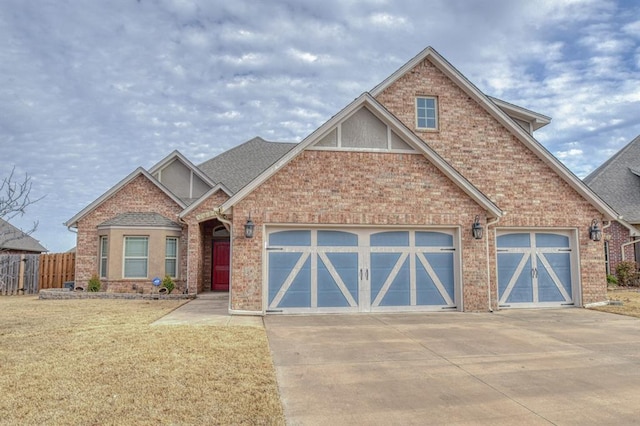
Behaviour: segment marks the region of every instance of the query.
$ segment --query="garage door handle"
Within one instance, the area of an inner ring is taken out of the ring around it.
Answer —
[[[364,279],[363,278],[363,270],[361,267],[360,272],[360,280]]]
[[[365,276],[367,280],[369,279],[368,274],[369,276],[368,271],[369,273],[368,269],[369,268],[365,269]]]

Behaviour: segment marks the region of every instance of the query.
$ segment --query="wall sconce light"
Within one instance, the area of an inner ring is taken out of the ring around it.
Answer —
[[[474,239],[482,239],[483,233],[483,228],[479,221],[479,215],[476,215],[475,218],[474,222],[472,226],[472,234]]]
[[[600,241],[602,237],[602,231],[598,225],[598,223],[597,219],[593,219],[591,223],[591,225],[589,229],[589,235],[591,240],[596,241]]]
[[[251,219],[251,213],[249,213],[249,217],[247,221],[244,226],[245,239],[246,238],[253,238],[254,234],[254,229],[255,225]]]

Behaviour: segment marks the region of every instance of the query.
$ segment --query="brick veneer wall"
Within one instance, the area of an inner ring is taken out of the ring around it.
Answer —
[[[609,247],[609,265],[611,274],[615,274],[616,267],[622,260],[622,245],[631,241],[629,230],[618,222],[617,221],[613,221],[610,226],[603,230],[604,239],[608,241]],[[635,250],[634,245],[629,245],[624,247],[625,252],[624,257],[626,261],[635,261]]]
[[[420,95],[436,96],[438,100],[439,131],[413,131],[476,186],[506,213],[497,226],[510,227],[572,228],[578,231],[582,289],[582,304],[606,300],[606,278],[604,272],[604,258],[603,243],[590,242],[587,231],[592,219],[601,217],[600,213],[583,198],[538,157],[441,72],[426,59],[385,89],[377,98],[385,107],[411,129],[415,129],[415,96]],[[496,283],[494,243],[492,247],[491,272],[495,301]]]
[[[265,224],[291,224],[316,225],[320,224],[381,226],[412,225],[420,227],[432,225],[460,226],[462,231],[462,250],[464,254],[463,281],[474,284],[463,287],[465,310],[487,310],[487,300],[485,243],[481,240],[473,240],[470,230],[474,215],[484,215],[483,209],[447,178],[421,155],[353,152],[304,151],[233,208],[234,224],[234,235],[242,236],[244,223],[250,212],[256,226],[254,239],[234,238],[232,266],[232,309],[256,311],[262,310],[262,295],[263,269],[262,248],[264,243],[263,228]]]
[[[76,260],[76,272],[75,279],[76,285],[86,289],[88,281],[93,274],[97,274],[99,269],[99,242],[97,226],[105,221],[125,212],[155,212],[167,218],[179,223],[178,216],[182,209],[167,195],[145,177],[141,175],[134,179],[78,221]],[[141,280],[102,280],[103,290],[111,291],[140,290],[150,292],[153,287],[150,278]],[[180,238],[179,251],[179,271],[187,271],[187,260],[186,256],[188,231],[185,227]],[[179,278],[176,282],[176,292],[181,292],[185,285],[186,273],[181,273]]]
[[[213,226],[218,223],[217,219],[210,215],[212,211],[226,201],[230,197],[222,191],[217,191],[199,205],[187,215],[183,219],[190,229],[194,229],[194,232],[190,232],[188,244],[189,258],[188,272],[189,280],[189,293],[203,292],[207,283],[206,278],[210,281],[211,253],[211,233]],[[205,219],[199,219],[199,216],[205,216]]]

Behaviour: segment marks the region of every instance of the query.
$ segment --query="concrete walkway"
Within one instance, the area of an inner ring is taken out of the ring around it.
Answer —
[[[288,425],[422,425],[426,424],[485,425],[579,425],[640,424],[640,319],[574,308],[550,310],[515,310],[476,314],[468,313],[282,316],[268,316],[264,318]]]
[[[191,300],[153,323],[152,325],[187,325],[232,326],[244,326],[263,327],[263,320],[261,316],[249,316],[229,315],[228,310],[228,293],[218,293],[210,292],[208,293],[199,293],[196,299]]]

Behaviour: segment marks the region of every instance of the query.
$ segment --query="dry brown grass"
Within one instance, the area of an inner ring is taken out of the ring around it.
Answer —
[[[610,305],[591,308],[600,311],[624,315],[636,317],[640,317],[640,293],[636,290],[610,290],[608,293],[609,300],[622,302],[622,306]]]
[[[182,301],[82,300],[38,300],[31,296],[0,297],[0,425],[144,425],[285,424],[265,331],[254,327],[165,326],[149,326],[152,322],[179,306]]]

